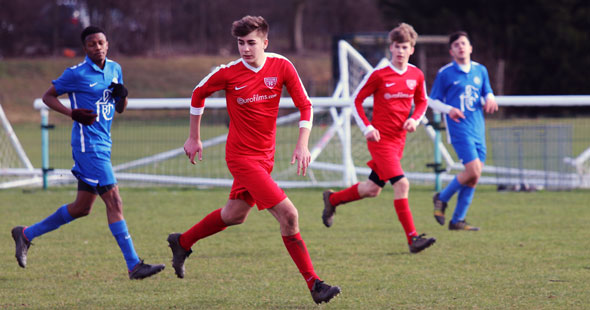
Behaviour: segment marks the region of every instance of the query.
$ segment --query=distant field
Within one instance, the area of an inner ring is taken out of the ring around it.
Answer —
[[[417,255],[410,255],[391,202],[392,192],[388,187],[380,197],[346,205],[338,209],[334,226],[328,230],[321,223],[321,189],[286,191],[299,209],[301,231],[319,275],[328,282],[342,287],[342,294],[323,309],[586,309],[590,303],[590,269],[587,224],[590,219],[590,210],[587,206],[588,193],[584,191],[520,193],[497,193],[492,187],[480,187],[467,220],[483,228],[479,233],[452,232],[434,222],[431,212],[431,188],[413,187],[410,201],[417,229],[438,239],[433,247]],[[177,279],[173,272],[165,236],[172,232],[182,232],[226,201],[227,189],[198,190],[187,188],[121,188],[126,217],[138,254],[149,263],[166,263],[166,269],[155,277],[141,281],[128,280],[122,255],[108,229],[102,203],[98,202],[89,218],[78,220],[35,240],[30,250],[27,269],[19,268],[14,257],[14,244],[9,232],[13,225],[30,225],[51,213],[62,204],[71,201],[76,193],[71,187],[41,191],[5,190],[0,193],[0,245],[0,309],[318,309],[312,301],[303,280],[283,246],[276,221],[268,212],[253,211],[245,224],[230,228],[195,245],[195,252],[187,261],[186,279]]]

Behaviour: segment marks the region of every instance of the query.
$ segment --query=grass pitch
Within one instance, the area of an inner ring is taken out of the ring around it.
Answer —
[[[417,230],[438,238],[436,244],[421,254],[410,254],[392,204],[392,190],[387,188],[380,197],[340,206],[332,229],[325,228],[321,222],[321,190],[288,190],[287,193],[299,209],[301,233],[306,242],[318,274],[329,283],[341,286],[343,293],[322,309],[586,309],[590,303],[590,266],[587,225],[589,218],[588,191],[518,193],[498,193],[491,187],[478,188],[468,220],[483,228],[480,232],[452,232],[434,222],[432,215],[431,187],[412,187],[410,202]],[[316,309],[304,282],[283,246],[276,220],[268,213],[253,210],[245,224],[234,227],[196,243],[193,254],[186,262],[186,279],[176,279],[170,263],[171,256],[166,240],[168,233],[184,231],[211,211],[224,204],[228,189],[121,188],[126,218],[138,254],[149,263],[166,263],[166,269],[154,277],[139,281],[129,281],[122,255],[108,229],[103,202],[97,202],[91,215],[68,224],[35,240],[29,252],[27,269],[20,269],[14,257],[14,244],[10,235],[11,226],[34,224],[74,198],[75,188],[68,187],[39,191],[5,190],[0,192],[0,245],[0,309]]]

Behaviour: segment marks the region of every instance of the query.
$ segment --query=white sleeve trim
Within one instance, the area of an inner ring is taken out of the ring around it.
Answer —
[[[373,125],[370,125],[366,127],[363,131],[363,135],[365,135],[374,130],[375,130],[375,129]]]
[[[495,101],[495,97],[493,93],[489,93],[488,95],[487,93],[486,100],[486,101],[490,99],[494,99]],[[485,105],[485,102],[484,103]]]
[[[190,110],[190,114],[193,115],[202,115],[204,111],[204,107],[198,108],[192,107],[191,105]]]
[[[312,122],[310,121],[300,121],[299,124],[299,128],[306,128],[310,130],[312,129]]]
[[[428,100],[428,106],[434,110],[438,112],[446,113],[447,114],[451,111],[453,107],[444,103],[437,99],[433,99],[429,97],[428,96],[427,102]]]

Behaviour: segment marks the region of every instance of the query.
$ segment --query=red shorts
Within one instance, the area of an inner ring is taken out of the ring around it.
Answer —
[[[405,141],[387,141],[382,139],[378,142],[367,141],[367,145],[372,158],[367,164],[372,170],[376,172],[380,179],[387,182],[390,178],[405,174],[401,166],[401,161],[405,144]]]
[[[234,179],[231,190],[228,198],[232,200],[238,199],[243,200],[251,206],[257,205],[258,210],[261,210],[273,207],[282,201],[287,197],[285,193],[276,183],[271,176],[272,168],[273,170],[274,160],[263,160],[248,158],[241,158],[234,160],[226,160],[228,168]]]

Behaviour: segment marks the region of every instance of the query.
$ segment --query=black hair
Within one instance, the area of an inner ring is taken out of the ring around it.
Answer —
[[[453,33],[449,36],[449,46],[451,46],[453,42],[457,40],[458,39],[463,36],[467,38],[469,42],[470,41],[471,41],[467,33],[468,32],[462,31],[457,31]]]
[[[86,37],[92,34],[98,33],[102,33],[106,35],[104,31],[100,28],[95,26],[88,26],[82,31],[81,36],[81,40],[84,45]]]

